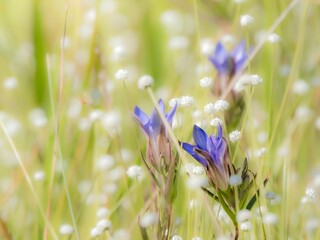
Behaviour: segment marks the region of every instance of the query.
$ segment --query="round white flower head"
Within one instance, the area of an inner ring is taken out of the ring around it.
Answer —
[[[192,170],[192,173],[196,175],[200,175],[204,174],[204,170],[203,167],[199,166],[195,166]]]
[[[308,198],[312,200],[316,198],[316,190],[315,192],[314,188],[309,187],[306,189],[306,193],[305,193]]]
[[[299,119],[301,122],[305,122],[308,121],[312,114],[312,110],[308,107],[303,105],[299,105],[301,106],[298,106],[295,112],[295,117]]]
[[[141,227],[146,228],[147,228],[151,226],[156,224],[158,220],[158,219],[156,214],[151,212],[149,212],[145,213],[145,214],[141,216],[139,223]]]
[[[233,89],[237,92],[243,91],[246,86],[252,86],[260,84],[264,80],[262,80],[261,76],[254,74],[256,75],[243,74],[236,83]]]
[[[181,97],[179,102],[181,106],[186,107],[192,106],[194,103],[194,98],[191,96],[183,96]]]
[[[229,138],[231,142],[235,142],[239,141],[239,140],[241,137],[241,132],[238,130],[234,130],[236,131],[232,131],[229,135]]]
[[[106,112],[101,118],[101,121],[102,125],[109,134],[113,135],[116,133],[121,131],[121,125],[122,117],[119,111],[115,110],[111,110],[113,111]]]
[[[201,79],[200,82],[200,86],[203,88],[209,88],[213,83],[213,79],[209,77],[205,77]]]
[[[202,39],[200,43],[201,49],[202,54],[206,56],[209,56],[214,53],[215,47],[215,45],[211,38],[204,38],[206,39]]]
[[[153,84],[154,80],[152,77],[153,76],[148,75],[144,75],[140,77],[138,81],[138,88],[141,89],[146,89],[146,88],[151,86]]]
[[[222,124],[222,120],[220,118],[216,117],[217,118],[213,118],[210,122],[210,125],[214,127],[218,127],[220,123],[220,126]]]
[[[296,81],[293,85],[292,89],[293,93],[294,93],[301,96],[302,95],[306,94],[309,91],[310,87],[308,83],[306,81],[302,80],[300,80]]]
[[[223,100],[218,100],[218,101],[214,103],[214,108],[215,112],[223,111],[228,109],[229,107],[229,103],[227,101]]]
[[[193,170],[196,166],[196,165],[192,163],[189,163],[185,164],[183,168],[186,173],[190,174],[194,171]]]
[[[33,126],[38,128],[43,127],[47,124],[47,118],[43,109],[39,108],[34,108],[29,114],[29,119]]]
[[[128,71],[124,69],[119,69],[115,74],[114,76],[116,80],[120,80],[123,81],[127,79],[128,79]]]
[[[308,220],[307,220],[305,225],[305,229],[308,233],[312,233],[312,232],[316,231],[317,228],[319,228],[320,222],[318,218],[312,218]]]
[[[278,216],[276,214],[272,213],[266,213],[263,217],[263,223],[269,225],[273,225],[277,223],[278,221]]]
[[[39,181],[41,181],[45,179],[45,172],[41,170],[37,171],[36,171],[33,176],[34,178],[34,180]]]
[[[240,229],[243,231],[250,231],[252,228],[252,223],[248,221],[244,221],[246,222],[242,222],[240,225]]]
[[[112,225],[110,221],[105,219],[102,219],[97,223],[96,228],[102,229],[101,230],[103,231],[110,228]]]
[[[241,26],[247,26],[252,23],[253,23],[254,19],[251,15],[245,14],[246,15],[242,15],[240,18],[240,22]]]
[[[182,36],[175,36],[170,38],[168,45],[169,49],[173,50],[186,49],[189,45],[190,43],[188,38],[184,36],[180,35]]]
[[[247,209],[244,209],[240,210],[237,214],[236,219],[238,223],[244,222],[249,220],[251,217],[251,211]]]
[[[86,18],[84,19],[90,22],[95,21],[96,17],[96,10],[94,9],[89,9],[85,14],[84,18]]]
[[[255,74],[253,75],[250,76],[251,83],[250,81],[251,85],[257,85],[261,83],[262,83],[262,79],[261,76]]]
[[[10,90],[16,88],[18,84],[18,82],[17,78],[13,77],[8,77],[10,78],[5,79],[3,83],[3,87],[8,90]]]
[[[93,238],[95,238],[99,236],[103,233],[103,229],[97,227],[93,227],[95,228],[92,228],[90,232],[90,236]]]
[[[141,167],[136,165],[132,165],[134,166],[130,166],[126,172],[128,176],[132,179],[135,179],[141,177],[143,175],[143,171]]]
[[[172,98],[169,102],[169,106],[172,107],[174,107],[176,105],[180,105],[180,99],[178,98]]]
[[[206,187],[208,185],[208,181],[207,177],[206,177],[202,175],[194,175],[190,177],[189,177],[187,181],[187,185],[189,188],[189,189],[193,190],[198,189],[202,187]]]
[[[132,161],[134,157],[132,152],[131,151],[131,150],[124,148],[123,147],[120,151],[121,158],[122,158],[124,162],[128,162]]]
[[[231,175],[229,179],[229,185],[232,186],[237,186],[242,184],[242,179],[240,175]]]
[[[268,42],[271,42],[269,43],[274,44],[280,41],[281,39],[279,35],[275,33],[271,33],[268,37]]]
[[[68,235],[72,234],[74,230],[73,228],[74,227],[69,224],[62,224],[59,229],[60,234],[63,235]]]
[[[204,112],[208,114],[211,114],[215,112],[215,108],[213,103],[208,103],[210,104],[206,104],[204,107]]]
[[[114,166],[115,162],[115,158],[112,155],[106,154],[103,155],[98,158],[97,164],[97,168],[100,170],[104,171],[110,169]]]
[[[110,211],[109,210],[109,209],[105,207],[101,207],[97,210],[96,215],[99,219],[103,219],[107,217],[108,216]]]
[[[94,122],[101,119],[101,118],[103,114],[103,112],[101,110],[97,109],[90,111],[89,116],[88,114],[88,119],[92,122]]]

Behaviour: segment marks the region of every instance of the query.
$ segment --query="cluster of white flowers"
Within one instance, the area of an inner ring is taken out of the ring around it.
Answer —
[[[194,103],[194,98],[191,96],[183,96],[180,98],[174,98],[169,101],[169,105],[172,107],[176,105],[177,104],[179,106],[185,107],[189,107],[193,105]]]
[[[214,103],[210,103],[205,105],[204,108],[204,112],[210,114],[214,114],[212,113],[223,111],[228,109],[229,107],[229,103],[227,101],[223,100],[219,100]]]

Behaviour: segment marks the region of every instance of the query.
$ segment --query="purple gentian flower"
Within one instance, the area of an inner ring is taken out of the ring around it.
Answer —
[[[196,125],[194,125],[193,132],[193,137],[196,145],[192,145],[188,143],[182,143],[182,148],[186,151],[205,167],[210,183],[214,186],[222,190],[226,190],[228,186],[229,178],[231,174],[231,164],[229,156],[228,147],[226,140],[222,134],[222,128],[219,124],[217,137],[213,134],[209,136],[205,133],[205,131]]]
[[[230,54],[225,48],[221,42],[218,42],[216,46],[215,51],[213,55],[209,56],[209,59],[213,64],[217,70],[219,75],[222,77],[226,77],[231,78],[241,70],[245,63],[248,57],[248,55],[246,51],[245,42],[241,41],[234,49]]]
[[[139,107],[135,106],[134,111],[134,118],[145,134],[147,139],[147,159],[154,163],[158,163],[163,156],[166,160],[171,157],[171,142],[168,137],[165,127],[160,118],[155,108],[150,117],[142,111]],[[161,112],[165,117],[170,126],[172,124],[173,118],[176,111],[177,105],[175,105],[169,113],[165,113],[165,107],[164,103],[161,98],[158,103]]]

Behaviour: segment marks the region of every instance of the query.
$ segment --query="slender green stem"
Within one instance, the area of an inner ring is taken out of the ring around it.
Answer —
[[[0,125],[9,143],[18,162],[25,178],[30,189],[33,195],[33,197],[40,211],[41,215],[45,221],[46,224],[53,238],[54,239],[58,239],[57,234],[56,234],[54,229],[51,224],[50,221],[45,213],[44,209],[43,209],[38,195],[34,187],[31,179],[18,152],[15,145],[8,132],[6,127],[5,126],[2,121],[0,121]]]

